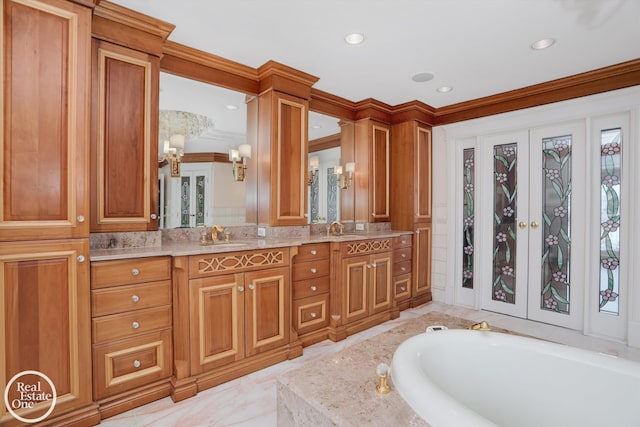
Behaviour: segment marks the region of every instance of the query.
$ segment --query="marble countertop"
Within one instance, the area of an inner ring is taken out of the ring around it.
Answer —
[[[252,250],[270,248],[299,246],[303,244],[329,242],[342,242],[383,238],[389,238],[413,234],[409,231],[380,231],[378,232],[355,232],[338,235],[314,235],[290,238],[246,239],[238,239],[227,242],[222,241],[214,244],[202,245],[197,241],[163,241],[160,246],[105,249],[91,249],[90,256],[90,261],[99,261],[158,256],[182,256]]]

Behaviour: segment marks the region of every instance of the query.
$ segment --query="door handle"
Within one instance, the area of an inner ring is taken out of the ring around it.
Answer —
[[[538,222],[534,221],[532,221],[531,224],[531,228],[535,228],[534,229],[538,227],[539,226]]]
[[[518,224],[519,228],[523,229],[526,228],[527,224],[525,221],[520,221]]]

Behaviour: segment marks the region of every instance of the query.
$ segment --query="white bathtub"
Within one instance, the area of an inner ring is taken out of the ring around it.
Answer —
[[[391,370],[393,385],[415,412],[434,427],[449,426],[460,427],[483,426],[581,427],[590,426],[599,427],[640,426],[640,364],[615,357],[534,339],[493,332],[461,330],[448,330],[425,333],[408,339],[399,346],[394,355]]]

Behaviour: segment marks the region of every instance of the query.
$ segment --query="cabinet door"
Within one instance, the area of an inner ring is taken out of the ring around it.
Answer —
[[[154,230],[158,229],[157,208],[157,158],[159,71],[159,58],[102,41],[93,40],[93,95],[91,135],[92,189],[92,201],[91,230],[95,232],[116,231],[137,231]]]
[[[57,393],[57,403],[50,418],[91,403],[92,399],[90,323],[89,298],[89,239],[76,239],[43,242],[6,243],[0,246],[0,370],[0,383],[4,385],[15,375],[25,370],[36,370],[48,376],[55,385]],[[5,405],[0,405],[0,424],[12,417],[6,413]],[[19,411],[20,416],[33,420],[33,410]],[[9,396],[17,397],[18,390],[9,389]],[[46,386],[43,380],[43,391]]]
[[[369,182],[371,183],[369,188],[370,196],[371,222],[382,222],[389,221],[390,212],[389,205],[389,196],[390,180],[389,167],[390,157],[389,153],[390,147],[390,128],[386,125],[376,123],[372,124],[371,136],[372,140],[371,145],[371,164]]]
[[[425,294],[430,292],[431,282],[431,225],[418,225],[415,231],[415,248],[414,261],[415,265],[414,270],[414,286],[413,295],[414,297]]]
[[[371,255],[370,270],[371,306],[371,314],[377,313],[389,309],[392,303],[392,257],[391,253],[382,253],[384,254]]]
[[[289,343],[290,317],[290,294],[289,269],[285,267],[245,273],[245,279],[246,335],[246,355],[248,356],[263,352]]]
[[[190,320],[191,364],[192,375],[212,368],[221,366],[244,358],[245,353],[244,340],[244,301],[245,289],[242,274],[237,274],[189,280],[189,307],[191,307]]]
[[[414,197],[416,221],[431,221],[431,211],[432,169],[432,156],[431,129],[420,126],[417,126],[416,131],[415,156],[415,193]]]
[[[344,288],[344,311],[343,315],[347,323],[366,317],[368,314],[368,302],[369,298],[367,285],[369,274],[369,269],[372,268],[369,256],[357,256],[343,259],[342,276],[342,281]]]
[[[3,4],[1,85],[0,91],[3,95],[1,119],[4,123],[0,140],[0,171],[3,181],[0,185],[0,240],[28,240],[75,237],[88,237],[88,178],[88,151],[85,147],[88,134],[88,120],[90,49],[90,9],[67,1],[53,0],[14,1],[6,0]]]

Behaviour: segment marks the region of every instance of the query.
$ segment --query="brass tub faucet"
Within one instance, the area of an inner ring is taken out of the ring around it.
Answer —
[[[485,321],[481,321],[481,322],[471,325],[468,329],[471,330],[479,330],[490,331],[491,329],[489,323]]]

